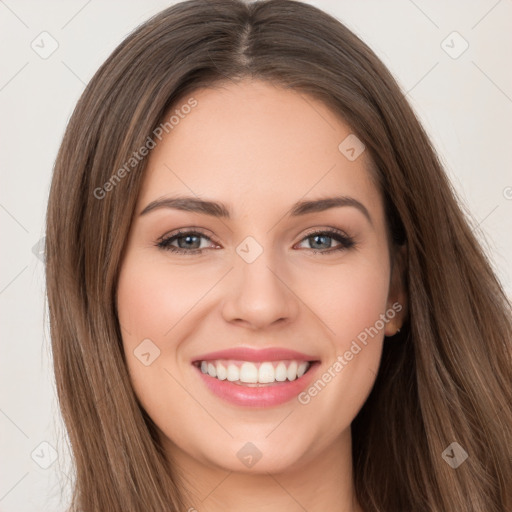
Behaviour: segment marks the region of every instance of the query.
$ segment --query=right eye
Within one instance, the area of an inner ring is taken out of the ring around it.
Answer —
[[[211,241],[211,239],[202,233],[197,231],[191,231],[181,230],[177,232],[161,238],[156,244],[157,247],[172,252],[182,254],[201,254],[206,247],[201,245],[201,239]]]

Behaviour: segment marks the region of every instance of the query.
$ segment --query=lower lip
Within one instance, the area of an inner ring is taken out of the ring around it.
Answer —
[[[197,366],[193,365],[196,370],[210,391],[222,399],[226,401],[239,406],[258,407],[271,407],[285,403],[299,395],[310,383],[320,362],[314,362],[309,369],[303,376],[292,381],[277,382],[274,384],[257,387],[252,387],[236,384],[226,380],[220,380],[203,373]]]

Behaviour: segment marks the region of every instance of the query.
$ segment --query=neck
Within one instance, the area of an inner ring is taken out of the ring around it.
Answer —
[[[313,457],[305,457],[287,470],[276,473],[269,471],[257,471],[257,464],[248,472],[230,471],[217,466],[204,464],[181,450],[167,439],[164,443],[174,465],[178,467],[184,493],[186,510],[190,512],[224,512],[228,510],[242,510],[246,512],[275,512],[285,510],[289,512],[335,512],[363,512],[356,500],[353,483],[350,427],[339,438],[321,450],[316,449]]]

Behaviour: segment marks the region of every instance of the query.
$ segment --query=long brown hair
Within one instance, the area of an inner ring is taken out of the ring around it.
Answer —
[[[180,470],[166,459],[150,418],[138,404],[126,369],[116,308],[116,290],[119,267],[148,158],[142,158],[128,169],[127,163],[174,107],[189,100],[196,89],[242,78],[261,79],[321,100],[348,123],[370,152],[395,245],[408,247],[404,273],[409,301],[408,318],[399,335],[385,342],[381,365],[373,391],[352,424],[354,477],[357,497],[365,512],[503,512],[512,510],[512,430],[511,351],[512,329],[510,305],[456,198],[427,137],[392,76],[373,52],[340,22],[315,7],[292,0],[276,0],[248,3],[238,0],[189,0],[172,6],[147,21],[124,40],[95,74],[83,93],[70,120],[56,160],[47,213],[46,270],[53,354],[59,402],[70,440],[76,473],[72,511],[157,511],[187,509],[180,497]],[[455,470],[443,454],[456,441],[470,456]]]

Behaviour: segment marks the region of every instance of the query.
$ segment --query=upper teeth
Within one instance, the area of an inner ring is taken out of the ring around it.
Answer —
[[[227,380],[233,382],[239,381],[246,383],[271,383],[276,381],[281,382],[287,380],[292,381],[302,376],[310,366],[310,362],[296,361],[286,361],[264,362],[258,363],[238,361],[201,361],[200,368],[203,374],[207,374],[220,380]]]

